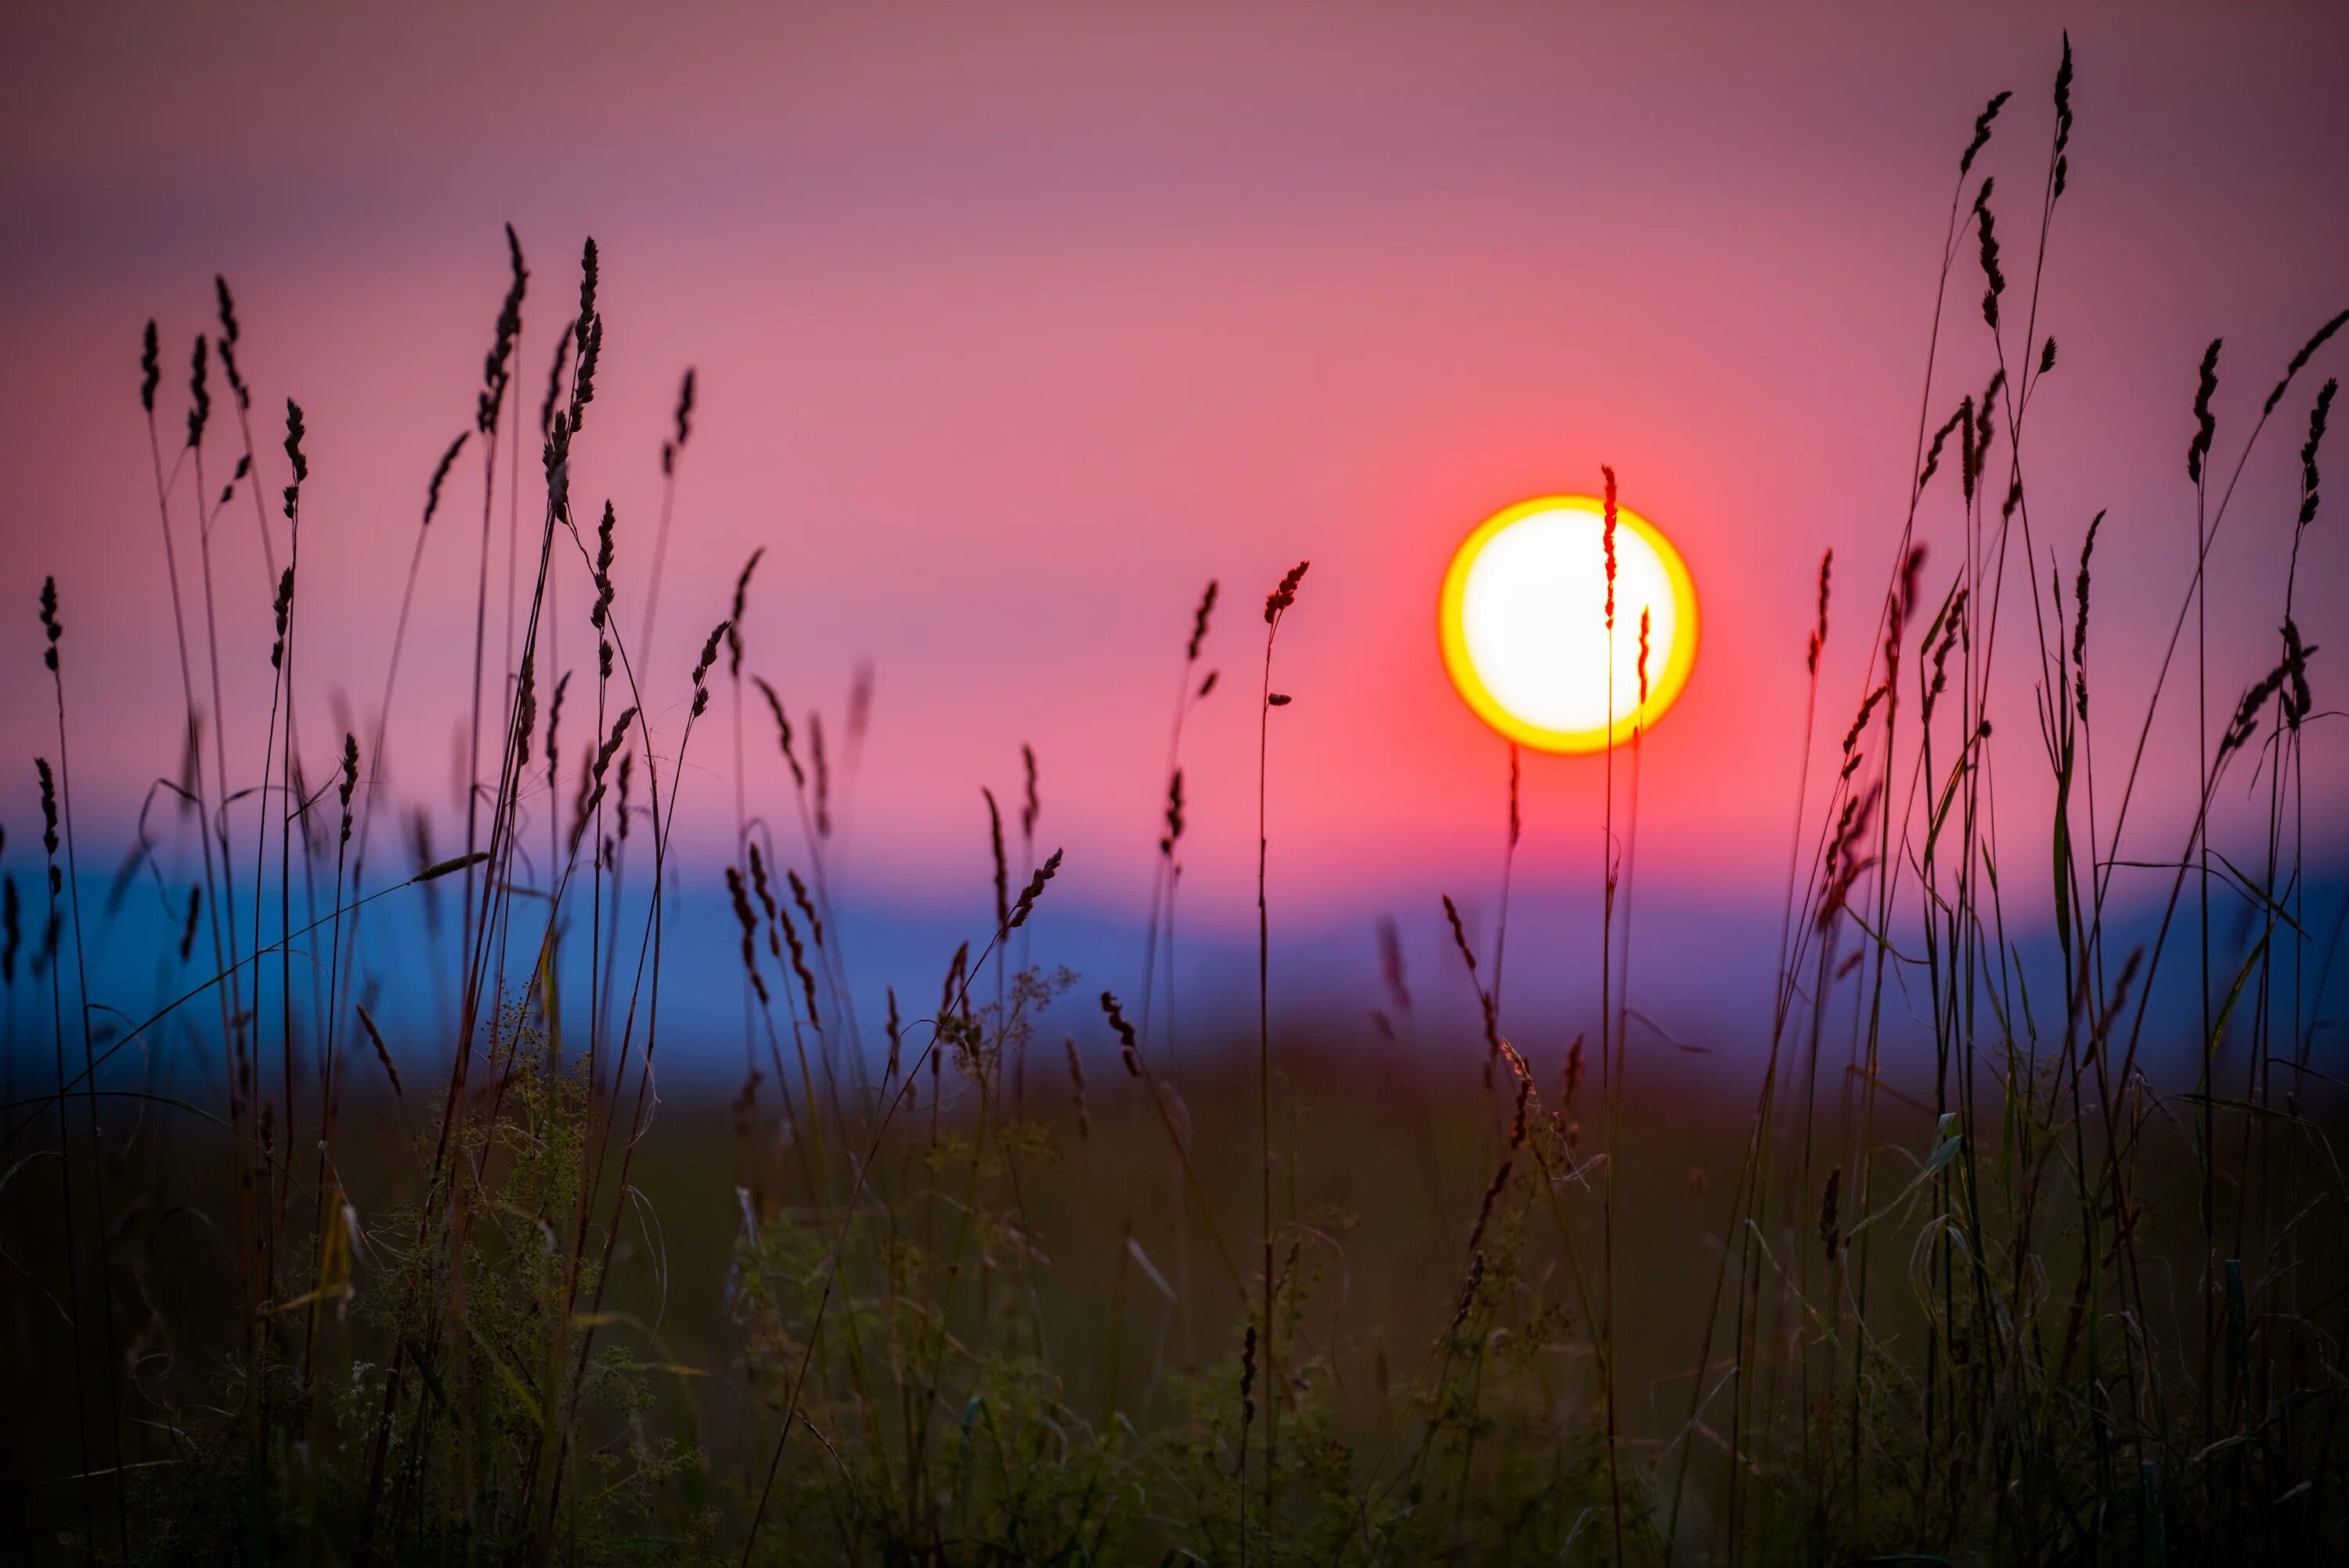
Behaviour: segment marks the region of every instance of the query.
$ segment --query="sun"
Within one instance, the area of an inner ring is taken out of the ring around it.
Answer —
[[[1548,496],[1519,502],[1485,520],[1458,548],[1444,576],[1438,615],[1445,666],[1466,704],[1503,736],[1526,746],[1559,754],[1597,751],[1652,727],[1681,694],[1694,663],[1699,615],[1692,581],[1679,553],[1651,521],[1619,504],[1611,696],[1602,502],[1587,496]],[[1640,700],[1640,626],[1643,609],[1650,619],[1645,701]]]

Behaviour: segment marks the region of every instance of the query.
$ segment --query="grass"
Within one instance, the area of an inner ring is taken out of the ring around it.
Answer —
[[[935,1006],[868,1041],[847,982],[834,820],[848,810],[870,700],[865,676],[836,778],[814,712],[751,670],[792,785],[786,813],[747,793],[742,700],[755,552],[686,682],[636,659],[649,642],[696,390],[688,371],[664,475],[640,628],[618,627],[616,518],[570,485],[603,342],[592,241],[561,326],[523,512],[518,356],[529,273],[510,229],[511,277],[472,418],[432,471],[370,739],[304,736],[297,576],[304,416],[288,401],[283,465],[255,449],[241,325],[224,282],[216,331],[195,340],[185,444],[168,464],[151,325],[140,358],[185,718],[166,832],[143,834],[124,872],[187,890],[169,1002],[135,1022],[87,994],[82,887],[66,748],[74,646],[53,584],[41,606],[57,727],[20,739],[40,751],[42,920],[7,866],[1,1242],[12,1283],[4,1438],[13,1545],[36,1561],[1760,1563],[2290,1561],[2349,1551],[2341,1105],[2313,1058],[2342,915],[2305,830],[2313,722],[2298,543],[2316,525],[2328,382],[2303,374],[2344,319],[2321,325],[2230,449],[2215,342],[2190,399],[2193,551],[2166,655],[2123,772],[2097,776],[2090,624],[2101,514],[2079,531],[2033,518],[2027,415],[2058,352],[2038,325],[2041,283],[2068,181],[2073,58],[2058,67],[2028,277],[2009,280],[1993,181],[1975,168],[2008,111],[1992,98],[1960,158],[1936,283],[1906,511],[1852,644],[1850,714],[1838,750],[1815,761],[1832,597],[1789,608],[1787,676],[1806,635],[1802,768],[1773,995],[1757,1000],[1748,1091],[1630,1071],[1640,741],[1599,834],[1596,1037],[1537,1061],[1503,1010],[1517,757],[1488,970],[1445,899],[1487,1057],[1474,1084],[1399,1054],[1464,1020],[1421,1015],[1391,934],[1373,1034],[1276,1032],[1268,810],[1276,640],[1306,566],[1274,585],[1259,696],[1258,1030],[1177,1047],[1175,897],[1185,828],[1183,741],[1218,588],[1190,618],[1133,1014],[1030,951],[1030,915],[1054,896],[1037,757],[1021,748],[1019,866],[987,789],[995,919],[948,956]],[[722,879],[740,938],[744,1085],[731,1106],[674,1107],[656,1128],[667,907],[689,748],[725,654],[733,760],[734,861]],[[481,461],[462,853],[375,788],[423,542],[468,439]],[[2269,419],[2309,398],[2275,662],[2239,699],[2212,701],[2204,573]],[[241,487],[278,590],[271,699],[257,748],[224,712],[212,534]],[[424,982],[364,916],[382,900],[462,897],[453,1035],[387,1039],[375,1006],[386,982]],[[2198,780],[2182,843],[2130,832],[2149,769]],[[2151,749],[2193,620],[2190,757]],[[2224,782],[2261,782],[2263,834],[2220,842],[2210,808]],[[500,463],[507,478],[506,647],[489,638]],[[233,478],[206,479],[213,380],[237,413]],[[1994,806],[1995,779],[2053,783],[2037,837]],[[2044,929],[2009,913],[2001,876],[2048,880]],[[2117,870],[2168,872],[2151,937]],[[593,682],[593,735],[562,755],[573,682]],[[407,829],[412,868],[371,859],[378,818]],[[593,667],[561,657],[563,624],[594,633]],[[2179,1038],[2199,1063],[2184,1082],[2150,1065]],[[688,699],[673,745],[644,716]],[[191,1087],[177,1041],[219,1058]],[[18,1057],[49,1057],[47,1086],[19,1084]]]

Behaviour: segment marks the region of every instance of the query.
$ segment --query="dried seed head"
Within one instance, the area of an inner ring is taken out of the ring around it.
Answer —
[[[511,222],[504,225],[504,235],[509,247],[510,282],[495,326],[492,346],[485,359],[483,383],[477,405],[477,428],[485,435],[495,435],[511,377],[512,353],[521,327],[521,312],[529,277],[515,230]]]
[[[429,526],[440,505],[444,483],[471,431],[463,431],[452,441],[437,464],[429,482],[421,526]]]
[[[2317,650],[2313,645],[2303,645],[2293,618],[2287,616],[2282,628],[2285,645],[2284,665],[2289,684],[2283,705],[2283,717],[2288,729],[2298,730],[2313,705],[2313,696],[2306,674],[2307,659]]]
[[[1643,603],[1641,608],[1638,631],[1637,659],[1637,673],[1639,701],[1643,708],[1647,703],[1650,696],[1649,665],[1651,650],[1651,608]]]
[[[732,620],[722,620],[714,626],[705,643],[692,676],[694,694],[690,710],[691,716],[697,717],[706,710],[709,699],[706,679],[709,670],[715,663],[719,645],[732,626]]]
[[[768,1005],[771,999],[766,984],[757,964],[755,941],[757,921],[750,905],[742,873],[739,868],[728,866],[724,873],[730,902],[740,930],[740,951],[746,975],[762,1006]]]
[[[2286,373],[2271,393],[2263,407],[2263,415],[2271,413],[2294,377],[2310,361],[2317,351],[2345,325],[2349,325],[2349,310],[2344,310],[2325,323],[2295,355],[2288,366]]]
[[[1138,1078],[1142,1075],[1136,1030],[1124,1016],[1119,999],[1112,993],[1105,990],[1101,993],[1100,1005],[1109,1024],[1120,1040],[1122,1059],[1130,1075]]]
[[[1007,929],[1018,929],[1025,923],[1046,886],[1056,874],[1062,858],[1062,851],[1056,849],[1033,875],[1013,907]]]
[[[753,573],[764,554],[764,546],[754,550],[747,560],[738,578],[735,587],[730,615],[727,624],[726,641],[729,652],[729,676],[739,682],[742,659],[743,646],[740,627],[746,610],[747,592]]]
[[[551,439],[558,405],[562,398],[563,378],[576,335],[576,322],[565,322],[561,331],[550,367],[548,381],[541,409],[540,427],[543,442]]]
[[[1447,894],[1442,896],[1443,908],[1456,947],[1464,960],[1473,982],[1477,973],[1476,959],[1466,937],[1461,917],[1452,898]]]
[[[1023,771],[1023,802],[1021,815],[1021,830],[1023,841],[1032,843],[1035,827],[1040,814],[1040,801],[1038,790],[1038,767],[1033,747],[1024,742],[1020,748]]]
[[[615,553],[616,512],[612,504],[607,499],[597,529],[597,550],[594,573],[596,597],[591,609],[591,624],[601,631],[606,624],[615,595],[612,569]]]
[[[787,868],[785,874],[796,906],[810,927],[812,938],[820,949],[825,941],[823,924],[810,897],[808,887],[796,871]]]
[[[1857,768],[1858,761],[1857,743],[1874,709],[1888,695],[1889,686],[1889,679],[1869,691],[1857,713],[1844,739],[1841,750],[1845,761],[1842,776],[1847,779]]]
[[[1825,1185],[1818,1222],[1817,1231],[1825,1248],[1826,1261],[1831,1264],[1836,1262],[1841,1248],[1838,1210],[1841,1167],[1837,1166],[1831,1170]]]
[[[1520,756],[1518,745],[1513,740],[1509,745],[1508,807],[1507,815],[1507,847],[1514,851],[1521,838],[1522,820],[1520,807]]]
[[[1009,915],[1008,866],[1001,816],[997,801],[990,789],[982,787],[982,793],[988,810],[996,913],[999,937],[1007,931]]]
[[[868,658],[859,660],[853,671],[846,706],[846,723],[848,738],[852,753],[861,747],[869,730],[874,684],[874,670],[872,661]]]
[[[2003,105],[2013,95],[2008,91],[2001,91],[1991,98],[1974,124],[1972,136],[1961,159],[1961,175],[1969,172],[1976,157],[1990,139],[1992,124]]]
[[[1972,210],[1978,221],[1980,262],[1986,284],[1982,308],[1986,324],[1995,332],[1998,326],[1998,300],[2007,284],[2000,264],[2000,247],[1994,232],[1994,219],[1988,204],[1995,181],[1986,178],[1979,191]]]
[[[290,522],[297,517],[299,487],[307,479],[308,468],[302,448],[305,428],[303,409],[290,397],[286,405],[286,434],[284,444],[292,473],[292,480],[284,492],[285,512]]]
[[[770,953],[780,964],[782,959],[779,923],[780,912],[772,892],[766,863],[758,841],[754,839],[749,842],[749,854],[753,886],[768,923],[768,943]]]
[[[273,644],[271,661],[273,668],[282,668],[285,640],[293,605],[295,570],[290,562],[283,571],[274,604],[275,623],[275,639]]]
[[[208,382],[208,339],[200,334],[195,337],[191,359],[191,407],[187,418],[187,447],[191,449],[200,448],[210,418],[211,403]]]
[[[354,735],[347,732],[342,759],[342,774],[338,790],[341,810],[340,842],[347,846],[353,828],[352,802],[357,779],[360,758],[358,745]]]
[[[545,743],[545,753],[551,771],[559,766],[559,724],[568,685],[573,673],[565,671],[559,679],[551,700]]]
[[[1827,636],[1832,562],[1833,552],[1831,547],[1823,553],[1818,572],[1816,623],[1810,640],[1806,660],[1806,669],[1811,674],[1816,675],[1819,658]]]
[[[969,944],[966,942],[959,944],[951,960],[944,980],[937,1012],[941,1019],[956,1011],[959,987],[965,983],[968,971]]]
[[[1194,625],[1186,650],[1186,663],[1195,663],[1209,625],[1209,620],[1219,592],[1217,580],[1210,579],[1195,611]]]
[[[2199,371],[2198,388],[2193,409],[2197,428],[2187,454],[2187,468],[2190,482],[2202,483],[2204,468],[2215,433],[2215,419],[2209,406],[2217,386],[2216,370],[2222,341],[2215,337],[2208,346]]]
[[[54,674],[59,670],[58,645],[62,635],[62,624],[58,615],[58,598],[54,575],[45,578],[39,599],[41,623],[45,634],[44,664],[46,668]]]
[[[154,411],[155,399],[160,378],[158,324],[150,318],[144,330],[140,357],[140,399],[143,410],[151,417]]]
[[[59,846],[57,798],[53,770],[47,758],[36,757],[36,762],[44,826],[44,846],[46,851],[53,863]],[[56,869],[52,863],[53,882]]]
[[[830,778],[820,712],[809,715],[810,738],[814,781],[814,812],[818,837],[829,839],[832,828],[830,810]]]
[[[1946,663],[1961,635],[1969,590],[1961,584],[1954,591],[1932,626],[1928,629],[1927,641],[1931,644],[1931,677],[1923,696],[1922,706],[1925,717],[1929,724],[1940,695],[1945,690],[1947,682]]]
[[[1978,483],[1988,469],[1989,456],[1996,435],[1995,405],[2006,384],[2005,369],[2002,366],[1993,371],[1976,404],[1974,429],[1975,469]]]
[[[2308,436],[2301,453],[2302,471],[2301,498],[2296,525],[2303,529],[2313,520],[2319,505],[2319,478],[2317,459],[2327,427],[2330,408],[2338,388],[2338,379],[2328,379],[2319,394],[2312,408]]]
[[[794,753],[792,730],[779,696],[770,683],[761,677],[754,676],[754,683],[761,690],[769,707],[778,731],[781,750],[793,779],[795,787],[803,789],[806,783],[804,773]]]
[[[793,971],[801,985],[810,1024],[821,1033],[822,1026],[814,978],[806,960],[805,950],[797,930],[788,913],[777,909],[775,919],[783,934]]]
[[[2063,35],[2063,53],[2054,88],[2054,100],[2056,118],[2056,129],[2054,148],[2054,160],[2051,201],[2061,198],[2066,187],[2068,169],[2067,148],[2074,122],[2071,95],[2074,77],[2074,60],[2067,30]]]
[[[1606,626],[1611,634],[1616,620],[1616,586],[1618,573],[1616,541],[1618,523],[1617,479],[1611,466],[1601,465],[1604,483],[1602,540],[1606,587],[1604,614]]]
[[[488,851],[475,851],[439,861],[426,867],[415,874],[409,881],[416,883],[429,882],[488,861],[491,857]]]
[[[1971,451],[1972,422],[1971,397],[1961,399],[1961,407],[1934,433],[1916,481],[1916,491],[1920,496],[1937,469],[1947,438],[1952,433],[1962,429],[1965,433],[1961,438],[1967,451]],[[1966,464],[1967,495],[1971,496],[1971,458]]]
[[[683,376],[674,415],[674,435],[663,447],[661,462],[664,478],[674,476],[676,459],[689,438],[691,416],[695,407],[696,376],[694,369],[688,366]]]
[[[1171,857],[1185,832],[1184,771],[1178,768],[1171,774],[1165,813],[1165,831],[1162,836],[1160,847],[1162,855]]]
[[[1301,562],[1288,572],[1273,593],[1267,596],[1265,616],[1267,624],[1276,627],[1282,614],[1293,604],[1298,588],[1309,567],[1309,560]]]
[[[202,883],[191,882],[179,949],[180,963],[185,965],[191,956],[196,935],[201,903]]]
[[[382,1034],[367,1007],[362,1004],[357,1007],[357,1017],[397,1097],[404,1099],[398,1075]]]
[[[594,398],[594,376],[599,360],[604,327],[595,305],[599,275],[597,245],[591,236],[583,246],[580,310],[574,329],[578,350],[568,421],[570,431],[574,435],[584,423],[584,409]]]
[[[2084,722],[2087,717],[2087,691],[2085,675],[2085,664],[2090,605],[2091,562],[2095,539],[2106,512],[2100,510],[2092,520],[2085,538],[2075,581],[2075,603],[2072,658],[2075,670],[2075,694],[2077,717]]]

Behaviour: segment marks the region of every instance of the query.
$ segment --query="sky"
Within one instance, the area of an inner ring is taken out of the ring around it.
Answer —
[[[586,235],[599,243],[606,341],[574,493],[616,508],[621,626],[640,628],[678,377],[698,377],[652,646],[636,652],[663,748],[683,735],[690,662],[754,549],[745,665],[841,736],[853,672],[874,669],[871,733],[842,789],[841,881],[874,923],[940,933],[989,919],[985,785],[1016,800],[1023,742],[1040,758],[1043,844],[1066,846],[1071,940],[1137,923],[1157,837],[1169,705],[1202,584],[1224,594],[1201,661],[1225,677],[1187,729],[1185,913],[1208,945],[1253,936],[1261,596],[1299,559],[1314,563],[1279,636],[1268,785],[1273,895],[1295,941],[1369,975],[1374,913],[1399,910],[1423,964],[1436,963],[1437,890],[1486,908],[1499,874],[1506,752],[1450,689],[1435,645],[1434,598],[1450,552],[1484,516],[1530,495],[1597,490],[1602,462],[1690,563],[1705,640],[1685,696],[1642,744],[1640,874],[1664,932],[1739,929],[1764,987],[1803,741],[1804,658],[1820,552],[1835,549],[1838,592],[1819,699],[1830,738],[1856,701],[1903,509],[1957,153],[1991,92],[2015,91],[1984,160],[2017,291],[2029,287],[2062,28],[2077,50],[2076,126],[2038,308],[2062,355],[2030,410],[2031,496],[2043,553],[2068,562],[2101,508],[2094,677],[2107,711],[2137,711],[2180,603],[2195,534],[2182,459],[2202,346],[2223,335],[2217,452],[2229,469],[2284,360],[2349,297],[2349,214],[2333,182],[2349,150],[2349,14],[2334,6],[882,5],[10,7],[0,18],[0,707],[12,755],[54,738],[33,598],[48,573],[64,596],[76,805],[113,861],[153,777],[171,771],[181,696],[136,366],[143,324],[161,326],[164,462],[181,443],[189,340],[211,327],[215,272],[235,288],[265,490],[275,495],[283,398],[306,411],[300,716],[321,778],[342,709],[372,715],[429,470],[471,415],[516,225],[532,270],[516,376],[533,410]],[[451,745],[470,680],[483,470],[473,443],[430,530],[380,777],[453,821]],[[2246,467],[2210,588],[2214,705],[2271,663],[2307,396],[2344,358],[2337,344],[2286,403]],[[1599,758],[1528,757],[1519,876],[1535,910],[1596,901]],[[269,577],[243,495],[213,533],[231,741],[257,739],[268,694]],[[687,754],[679,840],[706,882],[732,836],[733,708],[724,679]],[[1993,367],[1971,246],[1955,266],[1933,421]],[[2157,765],[2139,809],[2146,845],[2171,845],[2192,808],[2191,779]],[[755,696],[744,718],[750,809],[783,817],[783,775]],[[28,866],[36,820],[28,767],[0,783],[10,862]],[[1954,486],[1920,520],[1934,597],[1956,560]],[[555,587],[560,659],[590,654],[576,560]],[[2339,583],[2349,552],[2333,518],[2308,536],[2302,583]],[[2309,639],[2349,647],[2341,597],[2302,595]],[[224,403],[203,453],[212,490],[238,449]],[[1999,808],[2026,814],[2044,784],[2015,769]],[[2192,742],[2177,707],[2154,730],[2157,758]],[[2338,847],[2344,809],[2315,802],[2312,836]],[[508,490],[500,470],[491,556],[503,573]],[[2344,760],[2330,729],[2311,743],[2311,775]],[[197,492],[185,467],[172,490],[184,539]]]

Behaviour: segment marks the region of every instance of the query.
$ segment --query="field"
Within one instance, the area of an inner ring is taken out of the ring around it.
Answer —
[[[748,665],[759,556],[689,670],[638,667],[611,509],[571,493],[571,454],[593,440],[604,319],[592,240],[571,301],[519,243],[465,432],[431,473],[398,624],[419,592],[474,605],[463,810],[438,814],[377,786],[403,644],[348,727],[305,682],[305,627],[336,615],[300,576],[307,416],[252,397],[235,295],[183,366],[148,325],[137,374],[154,466],[154,529],[172,594],[152,613],[184,699],[185,728],[150,737],[160,781],[138,825],[74,820],[73,748],[105,710],[78,670],[75,582],[39,586],[49,708],[6,715],[6,750],[36,762],[38,824],[5,823],[6,1149],[0,1158],[0,1555],[51,1562],[1312,1563],[2314,1562],[2349,1553],[2349,1188],[2339,1161],[2340,787],[2302,624],[2337,618],[2338,586],[2300,580],[2300,540],[2316,528],[2339,315],[2283,365],[2180,367],[2181,485],[2198,558],[2149,607],[2098,599],[2117,543],[2096,520],[2033,516],[2024,469],[2090,460],[2029,445],[2032,401],[2063,360],[2038,306],[2072,170],[2071,43],[2045,96],[1991,98],[1956,155],[1906,503],[1867,561],[1826,558],[1774,653],[1804,704],[1806,781],[1787,780],[1778,946],[1732,1050],[1672,1042],[1640,1011],[1649,954],[1675,941],[1640,903],[1640,738],[1609,752],[1588,860],[1599,941],[1569,949],[1508,911],[1513,859],[1463,871],[1442,982],[1389,942],[1376,978],[1309,1018],[1277,1007],[1278,901],[1260,893],[1251,964],[1175,968],[1188,717],[1205,700],[1257,705],[1254,835],[1268,860],[1295,829],[1264,806],[1284,715],[1283,627],[1315,614],[1315,573],[1208,586],[1166,657],[1173,703],[1137,990],[1107,991],[1034,937],[1063,863],[1036,789],[988,799],[993,917],[935,956],[933,991],[856,993],[833,831],[858,707],[833,734]],[[2252,528],[2291,537],[2265,675],[2244,689],[2213,682],[2205,567]],[[678,986],[709,985],[673,926],[679,878],[724,891],[742,1036],[675,1038]],[[221,624],[212,525],[252,513],[278,584],[272,627]],[[2155,618],[2169,650],[2141,712],[2100,696],[2099,616]],[[267,644],[272,680],[249,754],[221,738],[221,668]],[[2297,510],[2282,519],[2230,513],[2238,479],[2256,464],[2293,466]],[[1567,970],[1596,995],[1586,1017],[1530,1017],[1504,987]],[[2186,779],[2199,805],[2174,842],[2130,820],[2150,779]],[[659,1087],[663,1054],[745,1066],[735,1095]],[[422,573],[424,530],[475,530],[480,562],[445,582]],[[112,903],[154,889],[177,928],[131,952]],[[688,374],[661,458],[664,528],[698,416]],[[681,811],[733,827],[730,864],[672,850]],[[743,738],[786,763],[781,798],[744,799]],[[525,307],[554,313],[545,382],[516,352]],[[10,602],[29,608],[38,551],[9,551]],[[2214,413],[2222,380],[2265,398],[2238,427]],[[1996,367],[1961,392],[1948,362]]]

